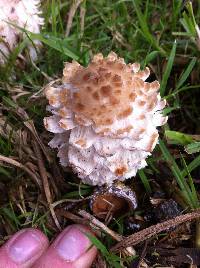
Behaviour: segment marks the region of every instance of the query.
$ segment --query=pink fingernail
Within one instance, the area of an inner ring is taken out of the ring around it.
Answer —
[[[22,264],[26,262],[32,258],[37,254],[38,254],[41,249],[41,240],[39,235],[38,237],[38,233],[33,231],[34,230],[27,230],[16,237],[16,239],[12,241],[12,242],[8,247],[8,252],[9,256],[14,262],[18,264]]]
[[[55,247],[60,257],[67,261],[74,261],[78,259],[82,254],[84,254],[91,245],[91,243],[89,239],[84,235],[84,231],[79,230],[77,227],[74,226],[70,228],[69,229],[64,235]]]

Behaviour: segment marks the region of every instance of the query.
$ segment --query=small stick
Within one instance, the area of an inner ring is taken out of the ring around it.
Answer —
[[[80,37],[82,37],[84,33],[85,19],[85,15],[86,11],[85,2],[83,2],[80,7],[80,18],[81,22],[80,25],[81,30],[80,33]]]
[[[123,249],[137,244],[150,238],[155,235],[172,227],[175,227],[181,224],[195,219],[200,218],[200,210],[195,210],[194,212],[185,214],[185,215],[178,216],[173,219],[160,223],[151,226],[136,233],[125,238],[110,249],[112,250],[110,251],[117,252]]]
[[[46,147],[45,146],[39,136],[36,130],[35,126],[33,122],[33,120],[31,120],[25,110],[20,107],[16,105],[17,106],[15,111],[18,116],[22,119],[24,124],[29,130],[32,134],[40,146],[45,156],[49,163],[51,162],[51,158],[47,151]]]
[[[199,218],[196,222],[196,231],[195,240],[195,244],[197,248],[200,248],[200,222]]]
[[[39,147],[36,141],[34,141],[33,144],[35,153],[36,153],[37,158],[38,162],[38,166],[39,170],[42,180],[45,194],[47,201],[52,217],[54,220],[55,224],[60,231],[61,231],[61,227],[58,220],[53,207],[51,204],[52,202],[52,198],[50,189],[48,179],[46,170],[44,164],[41,152]]]
[[[75,15],[76,11],[83,0],[75,0],[73,4],[71,5],[68,17],[67,26],[65,35],[66,35],[67,38],[69,34],[72,26],[73,19]]]
[[[82,224],[86,224],[86,225],[88,224],[88,220],[83,219],[83,218],[76,215],[68,211],[66,211],[63,209],[58,209],[59,215],[60,215],[75,222],[75,223]]]
[[[46,148],[43,143],[38,134],[34,125],[33,121],[29,119],[29,121],[24,121],[24,124],[30,131],[40,146],[48,162],[50,163],[52,162],[51,158],[46,149]]]
[[[80,215],[85,218],[89,220],[89,222],[98,227],[108,234],[114,239],[117,241],[122,241],[123,237],[110,229],[104,224],[94,217],[94,216],[83,210],[81,210],[77,213]]]
[[[22,169],[23,170],[30,175],[30,176],[33,180],[39,187],[41,190],[42,188],[42,184],[41,182],[35,174],[28,168],[24,165],[17,161],[11,158],[3,156],[4,155],[0,155],[0,161],[5,162],[12,165]]]
[[[90,199],[86,197],[87,198],[81,199],[64,199],[57,201],[55,201],[55,202],[51,204],[53,208],[54,208],[59,205],[63,203],[71,202],[74,203],[82,202],[86,200],[86,199]]]

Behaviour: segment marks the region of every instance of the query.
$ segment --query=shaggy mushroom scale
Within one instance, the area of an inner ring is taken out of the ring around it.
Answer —
[[[40,33],[40,28],[44,23],[44,19],[40,17],[41,11],[39,11],[40,0],[0,0],[0,63],[3,64],[6,58],[10,53],[17,45],[19,41],[22,36],[22,31],[18,27],[25,28],[25,29],[34,33]],[[31,44],[29,47],[30,56],[34,61],[37,57],[36,50]],[[37,40],[33,42],[35,46],[39,46],[42,44]]]
[[[73,169],[84,182],[94,185],[111,184],[116,180],[122,181],[136,175],[137,170],[146,166],[146,159],[152,152],[158,141],[158,131],[156,127],[165,124],[168,118],[162,115],[162,109],[166,106],[166,101],[162,100],[158,92],[160,84],[156,81],[150,83],[144,81],[149,77],[150,73],[149,69],[140,70],[139,63],[127,64],[112,51],[105,59],[101,53],[94,56],[90,64],[86,68],[76,62],[66,63],[63,73],[63,78],[61,84],[51,84],[46,89],[46,96],[49,102],[49,106],[47,108],[53,115],[44,119],[44,124],[47,130],[56,134],[49,144],[53,148],[57,148],[60,161],[63,166],[71,166]]]

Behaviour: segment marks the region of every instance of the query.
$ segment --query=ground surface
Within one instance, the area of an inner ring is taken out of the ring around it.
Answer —
[[[100,229],[98,240],[93,241],[99,248],[101,253],[94,267],[165,267],[187,267],[191,264],[200,265],[200,226],[198,221],[199,211],[193,212],[199,208],[200,158],[200,108],[199,101],[200,79],[199,72],[200,38],[197,25],[200,21],[200,1],[187,2],[178,0],[164,1],[150,1],[129,0],[109,1],[105,0],[71,1],[48,0],[43,2],[42,7],[45,18],[45,25],[40,35],[29,34],[30,39],[39,39],[43,44],[42,53],[38,53],[38,61],[34,63],[30,62],[26,48],[23,52],[24,57],[18,56],[21,46],[12,53],[6,66],[0,68],[0,201],[0,244],[2,244],[16,231],[29,226],[41,228],[52,239],[62,229],[73,222],[91,222],[90,198],[94,191],[94,187],[81,184],[78,178],[69,170],[64,170],[60,167],[55,151],[50,151],[47,144],[51,137],[44,128],[42,120],[46,113],[45,109],[46,101],[43,95],[43,85],[62,76],[63,62],[74,59],[86,66],[93,54],[100,52],[106,55],[111,51],[116,52],[128,62],[140,62],[142,66],[148,65],[152,71],[151,80],[157,79],[161,84],[161,95],[168,101],[168,107],[163,112],[169,116],[168,124],[160,130],[160,142],[153,154],[148,160],[148,167],[138,173],[137,177],[126,182],[138,195],[138,206],[136,211],[108,219]],[[122,237],[118,235],[128,236],[136,235],[123,240],[119,251],[110,250]],[[124,248],[134,245],[137,254],[127,254]],[[97,219],[93,219],[93,224],[99,226]],[[138,233],[148,227],[145,231]]]

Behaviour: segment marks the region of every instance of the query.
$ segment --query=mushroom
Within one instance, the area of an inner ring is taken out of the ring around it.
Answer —
[[[137,206],[137,201],[135,193],[130,188],[119,182],[105,187],[104,186],[97,188],[97,189],[92,196],[90,204],[91,209],[93,212],[98,218],[105,219],[111,216],[117,217],[121,215],[124,215],[125,213],[133,211]]]
[[[41,1],[37,0],[1,0],[0,3],[0,63],[3,64],[6,58],[13,49],[17,46],[18,42],[20,36],[22,36],[22,31],[18,27],[24,28],[29,31],[36,33],[40,33],[40,28],[42,24],[43,26],[44,20],[39,16],[41,13],[38,8]],[[31,44],[29,47],[30,56],[34,61],[37,57],[35,49]],[[39,46],[42,44],[38,41],[34,41],[34,46]]]
[[[44,118],[44,124],[46,129],[56,134],[49,144],[51,148],[58,148],[58,155],[60,162],[63,166],[71,166],[84,183],[95,185],[111,184],[116,180],[122,181],[136,175],[137,170],[145,167],[147,163],[145,160],[151,153],[156,145],[159,137],[157,127],[166,123],[168,117],[162,116],[162,109],[166,106],[166,101],[162,100],[158,92],[159,88],[159,81],[145,82],[151,71],[147,68],[141,71],[139,63],[127,64],[112,51],[105,59],[102,54],[95,55],[88,66],[84,67],[75,61],[71,63],[66,63],[64,68],[62,81],[59,85],[57,82],[49,84],[46,88],[45,93],[49,103],[47,109],[54,115]]]

